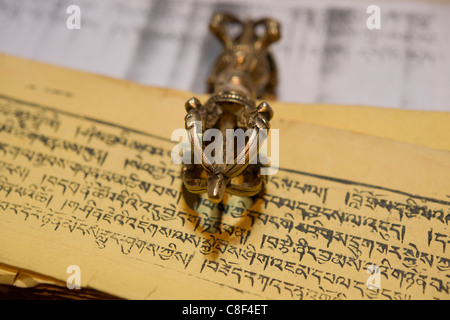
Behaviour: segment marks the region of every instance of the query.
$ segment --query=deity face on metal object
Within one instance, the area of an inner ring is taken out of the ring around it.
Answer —
[[[216,203],[222,202],[225,193],[248,197],[256,195],[263,190],[267,179],[260,171],[262,164],[257,158],[258,151],[268,132],[273,114],[272,109],[267,102],[261,102],[257,107],[255,101],[266,93],[272,93],[277,82],[277,73],[274,61],[268,49],[270,44],[280,39],[280,28],[278,22],[272,19],[250,20],[243,22],[228,14],[215,13],[210,23],[210,29],[223,45],[224,49],[217,59],[208,79],[208,84],[212,95],[204,105],[195,97],[188,100],[185,105],[186,110],[185,125],[188,132],[191,145],[191,164],[184,164],[182,170],[182,179],[187,190],[192,193],[207,193],[210,200]],[[245,143],[240,146],[223,140],[222,161],[216,161],[204,153],[213,141],[204,141],[199,137],[209,129],[216,129],[222,133],[222,137],[226,137],[229,130],[242,129],[238,132],[246,132]],[[230,36],[229,27],[238,27],[241,32],[235,36]],[[237,155],[230,159],[228,154]]]

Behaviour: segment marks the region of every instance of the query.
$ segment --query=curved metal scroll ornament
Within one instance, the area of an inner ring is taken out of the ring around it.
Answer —
[[[231,15],[220,13],[215,13],[210,23],[210,30],[220,41],[224,48],[222,54],[218,57],[209,77],[208,82],[212,95],[204,105],[195,97],[188,100],[185,105],[186,110],[185,125],[188,132],[191,145],[191,164],[184,164],[182,170],[182,179],[187,190],[192,193],[207,193],[209,199],[215,203],[221,202],[226,192],[230,194],[247,197],[254,196],[264,189],[267,179],[260,171],[262,163],[253,161],[270,127],[269,121],[273,118],[273,111],[267,102],[261,102],[257,107],[255,101],[264,94],[273,91],[277,81],[277,73],[274,61],[268,49],[270,44],[280,39],[280,24],[273,19],[249,20],[243,22]],[[236,155],[232,163],[219,164],[212,161],[203,152],[209,143],[201,140],[199,134],[213,128],[220,130],[225,138],[227,129],[241,129],[245,131],[252,129],[244,148],[234,150]],[[228,34],[229,28],[238,26],[242,32],[234,37]]]

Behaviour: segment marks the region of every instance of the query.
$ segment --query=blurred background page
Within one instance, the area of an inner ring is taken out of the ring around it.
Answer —
[[[278,1],[274,2],[260,1],[142,0],[120,0],[98,1],[76,0],[0,0],[0,52],[66,67],[155,86],[205,93],[207,75],[222,47],[207,28],[213,13],[219,11],[232,13],[243,19],[267,16],[280,20],[282,27],[282,39],[272,47],[279,70],[278,100],[286,102],[343,104],[441,111],[450,111],[450,34],[450,4],[446,2],[376,1],[381,10],[381,29],[370,30],[365,24],[371,15],[367,9],[374,1]],[[71,31],[65,24],[70,15],[66,9],[71,5],[78,5],[81,11],[81,29]]]

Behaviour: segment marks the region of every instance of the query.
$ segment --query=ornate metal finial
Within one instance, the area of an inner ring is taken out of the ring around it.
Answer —
[[[251,164],[261,143],[261,135],[264,140],[267,132],[270,126],[269,122],[273,116],[273,111],[267,102],[263,102],[256,106],[256,99],[261,98],[264,93],[269,92],[275,87],[277,80],[276,68],[272,56],[268,50],[270,44],[280,39],[279,23],[272,19],[250,20],[242,22],[233,16],[221,13],[215,13],[210,23],[210,30],[220,40],[224,47],[224,51],[218,58],[207,81],[213,96],[204,105],[195,97],[188,100],[185,105],[187,113],[185,120],[185,124],[188,131],[191,144],[191,158],[195,160],[196,154],[198,161],[191,164],[184,164],[182,170],[182,179],[187,190],[193,193],[202,193],[207,192],[209,199],[216,203],[222,201],[225,192],[241,196],[254,196],[264,189],[267,177],[260,173],[261,163]],[[210,142],[202,141],[199,134],[213,128],[220,130],[224,138],[228,129],[241,129],[245,131],[252,129],[243,148],[234,148],[236,156],[232,162],[215,163],[212,159],[205,156],[203,152]],[[238,26],[241,30],[240,34],[232,38],[227,31],[230,25]],[[258,34],[261,28],[262,33]]]

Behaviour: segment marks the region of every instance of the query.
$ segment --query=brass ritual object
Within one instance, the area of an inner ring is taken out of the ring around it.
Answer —
[[[195,152],[202,157],[196,162],[192,161],[191,164],[183,164],[182,171],[182,179],[187,190],[192,193],[207,193],[209,199],[215,203],[221,202],[226,192],[230,194],[247,197],[254,196],[263,190],[267,181],[267,176],[261,174],[260,170],[262,166],[261,162],[250,163],[256,156],[251,150],[259,150],[261,139],[267,138],[261,133],[267,133],[270,127],[269,121],[273,118],[273,110],[265,100],[256,107],[256,99],[260,99],[263,95],[274,89],[277,81],[277,73],[274,61],[269,49],[270,44],[280,39],[280,27],[277,21],[267,18],[256,20],[241,21],[232,15],[220,13],[215,13],[212,18],[209,28],[223,45],[223,51],[217,59],[208,79],[208,84],[212,95],[204,105],[195,97],[188,100],[185,104],[186,111],[185,124],[189,136],[191,147],[191,159],[195,158]],[[219,129],[226,137],[226,129],[253,129],[251,134],[246,141],[245,147],[235,152],[236,156],[233,163],[214,163],[204,155],[203,150],[209,144],[200,138],[199,134],[211,128]],[[238,27],[241,31],[239,35],[233,37],[229,33],[231,27]]]

